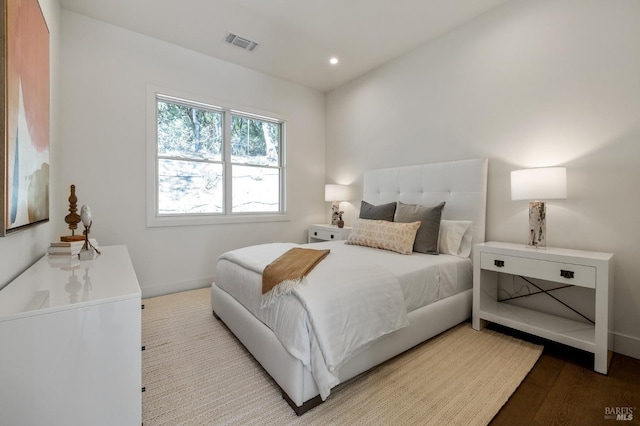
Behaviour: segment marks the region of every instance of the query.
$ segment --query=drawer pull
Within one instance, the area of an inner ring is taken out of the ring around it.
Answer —
[[[565,278],[570,279],[574,278],[574,271],[565,270],[561,270],[560,273],[561,276]]]
[[[504,261],[502,260],[496,260],[498,259],[494,260],[494,265],[497,267],[504,267]]]
[[[334,236],[332,233],[330,237],[332,240],[334,237]]]
[[[318,235],[316,230],[315,232],[314,230],[314,236],[317,236]]]

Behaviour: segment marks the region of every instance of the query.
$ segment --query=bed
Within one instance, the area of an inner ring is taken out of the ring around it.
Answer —
[[[306,245],[315,249],[329,249],[331,253],[308,276],[310,285],[304,286],[306,294],[282,298],[270,306],[262,307],[255,288],[261,277],[261,268],[275,258],[298,244],[276,243],[250,247],[223,254],[216,267],[216,279],[211,288],[211,302],[214,315],[222,320],[280,387],[283,396],[298,416],[319,404],[328,396],[331,388],[468,319],[471,315],[472,297],[472,259],[463,255],[442,254],[437,256],[419,253],[408,256],[374,248],[345,244],[342,240]],[[397,202],[413,205],[433,206],[445,201],[442,221],[472,221],[466,235],[475,243],[484,242],[488,160],[472,159],[365,171],[363,185],[363,200],[373,205]],[[315,306],[318,286],[313,280],[321,282],[325,292],[333,294],[348,281],[350,287],[373,285],[374,278],[381,281],[366,305],[381,307],[379,311],[393,311],[382,329],[366,334],[368,340],[333,352],[318,348],[324,340],[352,341],[334,336],[335,327],[314,328],[319,321],[308,313],[324,312]],[[284,321],[282,315],[291,311],[303,319],[299,321]],[[414,282],[433,282],[436,286],[415,288]],[[403,309],[397,308],[400,298]]]

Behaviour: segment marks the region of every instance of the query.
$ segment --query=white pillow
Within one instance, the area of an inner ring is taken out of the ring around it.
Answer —
[[[418,229],[421,223],[420,221],[409,223],[390,222],[385,220],[370,220],[359,218],[354,223],[348,238],[345,244],[354,245],[358,245],[388,250],[408,255],[412,254],[415,237]]]
[[[438,250],[440,253],[453,255],[461,257],[467,257],[470,255],[472,243],[472,221],[467,221],[441,220],[438,242]]]
[[[462,242],[458,254],[458,256],[466,258],[470,256],[472,249],[472,239],[473,237],[472,226],[469,227],[463,236]]]

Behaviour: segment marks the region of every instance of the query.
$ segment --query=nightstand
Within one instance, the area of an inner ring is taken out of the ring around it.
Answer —
[[[348,237],[352,227],[346,227],[340,228],[327,224],[314,224],[309,226],[308,235],[308,242],[311,243],[324,241],[341,240],[346,240]]]
[[[606,375],[610,360],[609,351],[612,347],[612,341],[609,332],[613,327],[612,315],[613,311],[613,254],[555,248],[537,249],[523,245],[495,242],[474,245],[473,300],[473,328],[480,331],[488,321],[594,353],[594,370]],[[498,273],[532,278],[565,285],[584,287],[593,291],[595,300],[595,323],[573,320],[498,300]]]

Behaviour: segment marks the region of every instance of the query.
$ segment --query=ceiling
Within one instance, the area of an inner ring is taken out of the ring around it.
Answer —
[[[328,91],[463,24],[508,0],[199,0],[61,0],[62,7],[80,14],[264,73],[322,91]],[[223,41],[228,31],[259,43],[252,53]],[[339,59],[338,65],[330,65],[329,60],[333,55]]]

